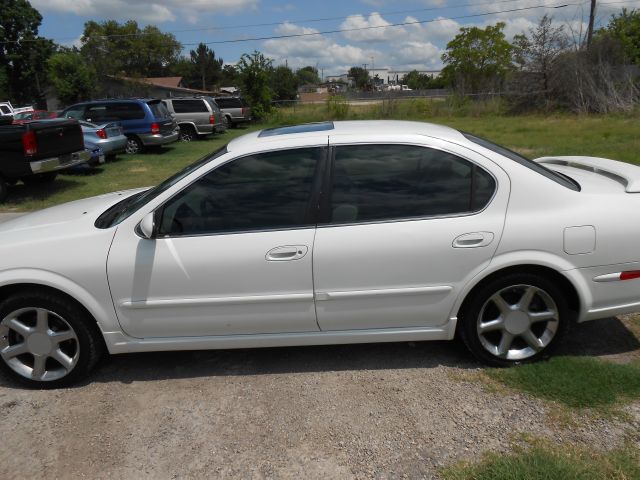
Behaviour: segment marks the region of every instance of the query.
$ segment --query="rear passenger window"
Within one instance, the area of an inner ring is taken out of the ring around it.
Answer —
[[[173,100],[172,102],[175,113],[208,113],[209,111],[204,100]]]
[[[106,112],[104,120],[106,121],[119,120],[139,120],[145,118],[145,113],[142,107],[139,103],[130,102],[120,102],[114,103],[106,104]]]
[[[451,154],[430,148],[404,145],[365,145],[337,147],[333,171],[333,184],[328,215],[330,223],[346,223],[468,213],[484,208],[491,198],[495,189],[495,181],[492,176],[475,164]]]

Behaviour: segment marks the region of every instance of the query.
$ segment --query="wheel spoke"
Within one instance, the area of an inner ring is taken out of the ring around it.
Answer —
[[[518,304],[518,308],[523,311],[528,312],[531,303],[537,291],[536,287],[528,287],[524,292]]]
[[[53,358],[62,365],[65,369],[66,370],[70,370],[72,366],[74,360],[59,349],[56,349],[51,356]]]
[[[514,335],[505,330],[502,333],[502,337],[500,342],[497,348],[498,354],[500,356],[506,356],[509,350],[514,339]]]
[[[32,332],[31,328],[25,325],[16,318],[13,318],[5,322],[5,325],[12,330],[13,330],[24,337],[28,336]]]
[[[531,322],[532,323],[549,320],[556,319],[556,312],[551,310],[540,312],[528,312],[529,317]]]
[[[68,330],[66,331],[56,332],[49,335],[50,339],[57,344],[68,340],[75,339],[75,335],[72,330]]]
[[[497,319],[493,320],[482,323],[479,325],[479,329],[480,333],[485,333],[497,330],[502,330],[504,327],[504,322],[502,318]]]
[[[0,354],[5,361],[6,361],[17,356],[28,352],[28,348],[26,342],[21,343],[17,344],[7,347],[0,351]]]
[[[34,363],[31,375],[33,379],[41,380],[44,375],[46,371],[45,371],[47,356],[34,355]]]
[[[503,315],[505,315],[509,313],[512,309],[511,307],[498,292],[497,294],[493,295],[490,299],[498,309],[501,313]]]
[[[48,317],[49,315],[47,311],[43,309],[37,309],[36,331],[44,333],[48,332]]]
[[[530,347],[537,351],[538,351],[544,348],[544,344],[542,342],[531,330],[527,330],[527,331],[520,335]]]

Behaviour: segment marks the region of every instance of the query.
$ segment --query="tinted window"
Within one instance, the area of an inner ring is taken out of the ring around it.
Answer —
[[[260,154],[244,157],[225,164],[200,179],[167,202],[162,212],[159,231],[160,235],[200,234],[295,227],[313,224],[308,213],[314,175],[324,150],[310,148]]]
[[[151,111],[155,118],[159,119],[160,118],[165,118],[170,116],[168,109],[162,101],[159,100],[151,102],[147,102],[147,104],[151,110]]]
[[[240,98],[230,97],[228,98],[216,98],[216,102],[219,106],[219,107],[223,109],[226,108],[239,108],[243,107],[243,103]]]
[[[94,123],[100,123],[108,121],[128,120],[145,119],[145,114],[143,108],[139,103],[133,102],[117,102],[113,103],[91,104],[86,106],[86,110],[83,118]]]
[[[423,147],[396,145],[363,145],[337,147],[333,172],[333,186],[328,214],[330,222],[343,223],[465,213],[482,209],[490,199],[495,188],[495,181],[492,177],[474,164],[449,153]]]
[[[566,187],[576,191],[580,191],[580,185],[574,180],[566,176],[562,175],[547,168],[542,165],[506,148],[482,138],[463,132],[462,132],[465,137],[471,141],[501,155],[514,161]]]
[[[7,115],[12,113],[8,106],[0,105],[0,112]]]
[[[206,105],[204,100],[172,100],[173,110],[174,108],[175,113],[208,113],[209,111]]]

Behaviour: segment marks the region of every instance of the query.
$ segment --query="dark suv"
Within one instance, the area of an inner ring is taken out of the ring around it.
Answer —
[[[242,123],[247,123],[251,121],[251,110],[247,103],[240,97],[216,97],[215,101],[224,115],[225,123],[229,126],[235,126]]]
[[[62,112],[61,117],[73,118],[99,124],[110,122],[119,122],[128,140],[126,148],[126,153],[138,153],[148,146],[160,146],[176,141],[179,137],[179,130],[175,121],[160,99],[131,99],[119,100],[104,100],[79,103],[69,107]]]

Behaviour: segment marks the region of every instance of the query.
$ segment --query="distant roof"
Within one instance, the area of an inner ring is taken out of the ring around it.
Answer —
[[[183,77],[179,76],[174,77],[150,77],[139,79],[143,82],[159,86],[166,87],[171,87],[175,88],[182,87],[181,83],[183,78]]]

